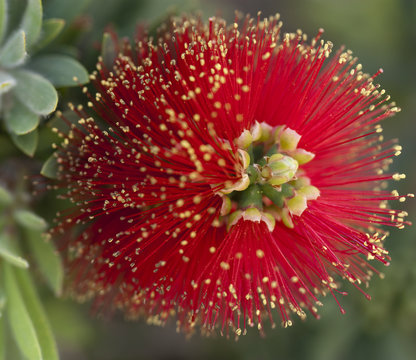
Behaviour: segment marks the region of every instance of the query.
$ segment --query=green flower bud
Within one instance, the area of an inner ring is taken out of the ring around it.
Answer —
[[[290,213],[295,215],[300,216],[307,207],[307,203],[306,198],[300,195],[297,195],[287,201],[287,207],[290,212]]]
[[[289,128],[285,128],[280,135],[279,144],[280,142],[280,149],[286,151],[292,151],[296,149],[301,137],[297,132]]]

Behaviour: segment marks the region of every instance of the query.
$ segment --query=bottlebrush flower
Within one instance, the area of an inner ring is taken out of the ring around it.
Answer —
[[[206,25],[199,18],[185,17],[169,22],[156,42],[143,35],[133,47],[124,42],[112,68],[107,69],[101,60],[92,76],[97,93],[90,97],[89,109],[72,108],[79,117],[78,124],[71,126],[56,154],[59,165],[58,186],[67,190],[63,197],[72,201],[75,207],[59,216],[60,223],[51,233],[64,233],[70,287],[80,299],[94,298],[96,308],[110,307],[123,309],[128,317],[144,316],[150,323],[163,324],[171,317],[176,318],[178,328],[190,333],[197,324],[205,333],[219,327],[223,333],[245,334],[248,325],[262,328],[267,317],[273,326],[279,313],[283,326],[291,325],[293,312],[304,319],[307,311],[316,316],[321,294],[340,294],[338,279],[346,279],[362,292],[375,270],[366,260],[374,259],[387,265],[390,257],[381,244],[387,235],[382,225],[404,228],[406,212],[387,208],[387,200],[406,199],[384,189],[386,180],[400,180],[405,175],[386,173],[392,158],[401,152],[395,141],[383,141],[379,122],[399,111],[374,81],[375,76],[365,74],[351,53],[342,49],[331,55],[332,43],[320,40],[321,32],[309,42],[303,33],[280,35],[281,24],[277,16],[262,21],[246,17],[228,27],[223,19],[211,18]]]

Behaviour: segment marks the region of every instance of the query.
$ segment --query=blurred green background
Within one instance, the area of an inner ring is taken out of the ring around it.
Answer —
[[[161,328],[146,325],[144,322],[125,322],[120,314],[107,320],[90,315],[88,304],[78,304],[68,299],[55,299],[45,287],[41,287],[42,296],[55,333],[63,360],[122,360],[151,359],[167,360],[182,359],[365,359],[413,359],[416,353],[416,226],[404,230],[392,230],[386,244],[391,253],[392,261],[390,267],[381,269],[386,275],[384,280],[374,278],[368,291],[374,299],[369,302],[357,291],[345,284],[350,294],[340,300],[348,313],[342,316],[332,298],[325,299],[319,322],[311,317],[304,322],[296,319],[293,328],[268,329],[263,339],[254,328],[237,342],[219,337],[201,338],[197,335],[189,339],[175,332],[174,324]],[[383,123],[385,138],[399,138],[404,149],[401,156],[395,159],[392,170],[406,173],[408,179],[394,184],[401,193],[415,192],[416,118],[416,0],[256,0],[105,0],[78,0],[68,1],[44,0],[44,17],[61,17],[69,21],[61,43],[75,42],[78,47],[62,49],[75,55],[92,72],[97,57],[103,29],[111,22],[120,34],[130,35],[138,22],[145,21],[151,25],[160,22],[169,11],[176,12],[201,10],[205,18],[218,14],[232,22],[235,9],[255,15],[259,10],[266,16],[279,12],[284,23],[283,31],[293,31],[301,27],[311,38],[321,27],[325,29],[324,38],[330,40],[338,47],[344,44],[358,56],[366,72],[375,73],[381,66],[385,73],[377,79],[402,109],[401,113]],[[39,197],[40,211],[50,222],[58,205],[51,195]],[[51,153],[49,132],[44,130],[35,159],[43,160]],[[81,101],[79,89],[72,89],[60,94],[62,100]],[[402,206],[410,213],[409,220],[415,222],[415,200],[393,205]],[[4,161],[13,150],[7,151],[7,145],[1,146],[0,161]]]

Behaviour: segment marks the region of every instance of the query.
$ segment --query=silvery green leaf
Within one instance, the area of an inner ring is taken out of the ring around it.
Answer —
[[[38,142],[38,132],[36,128],[35,130],[26,134],[22,135],[17,135],[13,133],[10,134],[13,142],[19,149],[27,155],[32,157],[35,153]]]
[[[47,115],[56,109],[58,98],[56,90],[50,82],[42,76],[31,71],[23,70],[13,71],[13,75],[17,81],[14,91],[17,98],[31,110],[37,114],[42,115]]]
[[[61,260],[55,249],[53,242],[45,240],[40,232],[28,230],[25,233],[28,244],[32,254],[40,271],[55,294],[59,296],[62,292],[63,274],[63,268]]]
[[[42,360],[43,358],[41,348],[35,327],[29,313],[22,293],[17,281],[14,268],[4,262],[3,266],[4,274],[4,284],[8,299],[7,306],[7,312],[10,328],[17,345],[25,357],[32,360]],[[26,299],[29,303],[32,299]]]
[[[16,210],[14,214],[14,217],[17,222],[17,223],[25,228],[38,231],[43,231],[47,228],[47,224],[45,220],[36,214],[29,210],[25,210],[21,209],[20,210]]]
[[[40,37],[34,47],[36,51],[43,48],[55,39],[61,32],[65,25],[65,20],[61,19],[51,18],[52,19],[47,19],[43,21],[42,25],[42,29]]]
[[[32,322],[33,323],[44,360],[58,360],[59,358],[57,348],[50,325],[40,300],[29,274],[27,271],[16,269],[15,272],[16,276],[24,301]]]
[[[7,92],[11,89],[16,85],[16,81],[12,76],[5,72],[1,71],[0,72],[0,95]]]
[[[6,32],[7,26],[7,17],[8,11],[7,4],[7,0],[0,0],[0,45]]]
[[[8,130],[18,135],[23,135],[28,133],[36,129],[39,124],[39,116],[31,111],[17,100],[15,100],[12,107],[5,112],[4,119]]]
[[[27,5],[23,15],[22,21],[20,26],[24,31],[26,35],[27,46],[30,47],[36,42],[40,35],[42,24],[42,5],[41,0],[27,0]]]
[[[1,233],[0,236],[0,258],[15,266],[24,268],[28,268],[29,266],[28,262],[25,259],[20,256],[17,250],[9,236],[8,237],[5,233]]]
[[[46,78],[56,87],[72,86],[87,83],[89,80],[88,74],[84,67],[76,60],[68,56],[62,55],[44,55],[33,58],[30,64],[30,68]]]
[[[11,68],[20,65],[24,62],[26,55],[25,33],[21,29],[12,34],[0,50],[0,65],[7,68]]]
[[[41,170],[40,173],[44,176],[51,179],[56,179],[57,177],[58,165],[56,157],[55,157],[53,153],[46,161],[43,165]]]

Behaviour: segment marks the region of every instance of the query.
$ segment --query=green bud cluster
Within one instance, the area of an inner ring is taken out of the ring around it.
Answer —
[[[289,229],[294,227],[292,216],[301,216],[308,205],[308,201],[317,199],[320,194],[319,190],[310,184],[310,180],[300,167],[314,158],[314,154],[304,149],[297,147],[301,137],[295,130],[282,126],[272,128],[269,124],[256,122],[250,131],[246,129],[235,142],[239,148],[239,153],[244,169],[239,180],[230,186],[225,187],[219,194],[223,197],[222,220],[226,222],[229,229],[241,219],[258,222],[264,221],[272,232],[277,221],[282,221]]]

